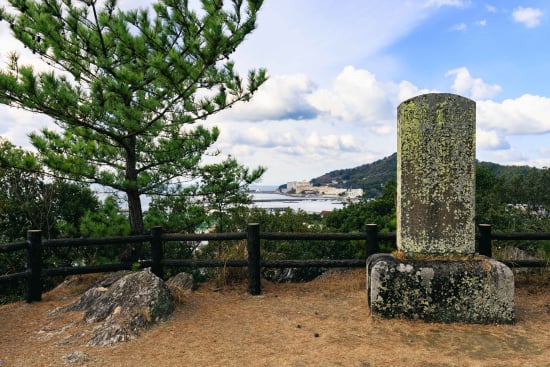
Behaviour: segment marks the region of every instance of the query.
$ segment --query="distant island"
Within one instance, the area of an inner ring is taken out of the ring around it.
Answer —
[[[290,182],[284,185],[279,186],[278,190],[284,193],[293,193],[303,195],[325,195],[346,196],[342,190],[352,192],[356,195],[359,191],[352,190],[363,190],[359,196],[364,194],[366,197],[373,198],[379,196],[382,191],[383,186],[388,180],[392,179],[396,180],[397,166],[397,153],[371,163],[365,164],[354,168],[335,170],[313,179],[309,181],[305,181]],[[499,176],[527,175],[531,167],[527,166],[516,166],[504,165],[488,162],[477,162],[478,166],[482,166],[491,172]]]
[[[309,181],[304,180],[302,181],[298,181],[288,182],[285,187],[280,189],[281,192],[288,195],[311,196],[316,196],[330,198],[349,199],[353,200],[362,197],[363,193],[363,189],[342,188],[331,186],[323,186],[319,185],[313,186]]]
[[[362,189],[366,197],[378,197],[382,191],[383,186],[389,179],[396,179],[397,169],[397,152],[389,156],[381,159],[374,162],[362,165],[354,168],[335,170],[316,178],[309,180],[313,186],[321,186],[325,185],[334,187],[350,189]]]

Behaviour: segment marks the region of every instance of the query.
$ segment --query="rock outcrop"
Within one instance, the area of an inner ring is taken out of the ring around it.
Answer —
[[[177,303],[184,304],[190,294],[195,288],[195,284],[193,275],[189,273],[181,272],[172,277],[165,282],[171,292],[172,296]]]
[[[181,272],[170,278],[165,284],[171,289],[176,289],[180,291],[189,292],[195,290],[195,285],[193,275],[189,273]]]
[[[75,302],[67,307],[65,311],[84,311],[83,319],[87,324],[98,323],[93,330],[92,337],[88,344],[92,346],[108,346],[134,338],[139,334],[139,330],[159,321],[166,320],[172,313],[174,309],[174,301],[169,289],[163,280],[154,275],[149,269],[138,272],[118,272],[109,275],[86,292]]]

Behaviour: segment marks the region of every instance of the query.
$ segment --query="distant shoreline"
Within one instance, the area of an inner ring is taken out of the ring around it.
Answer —
[[[280,192],[259,192],[251,192],[252,198],[253,206],[269,210],[283,210],[287,208],[295,210],[303,210],[309,213],[320,213],[343,208],[345,201],[340,198],[323,197],[319,196],[313,197],[292,195],[288,195]]]
[[[298,194],[291,194],[284,192],[280,191],[278,186],[250,186],[250,194],[275,194],[282,195],[290,199],[291,198],[295,200],[336,200],[344,202],[348,201],[347,197],[336,195],[328,195]],[[272,200],[265,200],[268,201],[279,201],[274,199]]]

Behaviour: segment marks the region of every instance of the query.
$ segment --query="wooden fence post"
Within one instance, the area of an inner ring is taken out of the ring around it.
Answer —
[[[379,252],[378,228],[377,224],[367,224],[366,229],[366,245],[365,249],[367,258],[372,255]]]
[[[27,278],[27,302],[30,303],[34,301],[41,301],[42,287],[42,279],[41,275],[42,271],[42,247],[41,230],[28,230],[27,235],[28,250],[27,253],[27,268],[30,273]]]
[[[151,228],[151,237],[152,235],[151,244],[151,248],[152,264],[151,269],[153,273],[157,276],[162,279],[164,276],[163,267],[161,263],[163,256],[163,243],[161,237],[163,230],[161,226],[156,226]]]
[[[489,257],[492,257],[492,253],[491,230],[491,224],[479,224],[479,232],[480,236],[479,241],[479,254]]]
[[[260,281],[261,275],[260,235],[260,225],[257,223],[252,223],[247,225],[247,241],[248,263],[248,293],[252,295],[257,295],[261,294],[261,283]]]

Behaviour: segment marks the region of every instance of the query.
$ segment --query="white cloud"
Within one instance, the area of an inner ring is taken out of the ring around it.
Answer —
[[[22,43],[14,37],[8,23],[3,20],[0,24],[0,38],[2,42],[0,46],[0,68],[4,69],[7,65],[9,55],[14,51],[18,56],[20,65],[31,65],[36,72],[52,71],[51,67],[34,54],[28,49],[23,47]],[[0,0],[0,6],[2,6],[3,1]]]
[[[271,121],[273,122],[264,122],[257,126],[250,126],[237,130],[233,129],[224,130],[222,125],[222,144],[228,147],[246,146],[250,147],[272,149],[294,154],[316,154],[323,150],[325,153],[344,152],[356,152],[360,150],[361,145],[355,136],[351,134],[341,134],[328,126],[321,125],[319,121],[310,121],[307,128],[301,128],[290,130],[287,126]],[[313,129],[317,126],[317,130]]]
[[[527,156],[521,151],[513,148],[506,150],[478,150],[476,157],[478,160],[483,161],[497,162],[501,164],[514,165],[535,165],[531,162],[527,164]]]
[[[485,7],[487,11],[491,13],[495,13],[497,12],[497,8],[494,6],[486,4]]]
[[[465,23],[461,23],[453,26],[451,28],[452,31],[463,31],[467,29],[467,25]]]
[[[543,15],[543,12],[539,9],[527,7],[527,8],[520,7],[515,8],[512,14],[515,22],[524,24],[526,27],[531,28],[538,26],[540,23],[540,19]]]
[[[483,19],[483,20],[476,21],[475,24],[475,25],[479,26],[484,27],[487,25],[487,20]]]
[[[297,120],[313,118],[317,112],[306,100],[305,96],[313,91],[314,86],[305,75],[301,74],[295,75],[272,76],[255,94],[250,102],[237,104],[232,108],[216,115],[215,120],[223,120],[230,119],[234,121],[242,121],[281,120],[290,119]]]
[[[503,138],[494,130],[490,131],[485,130],[478,128],[476,132],[476,145],[477,149],[492,150],[498,150],[509,149],[510,147],[509,143]]]
[[[464,94],[475,100],[481,100],[491,98],[501,92],[501,87],[496,84],[491,85],[487,84],[480,78],[473,78],[466,67],[459,68],[448,71],[444,76],[455,76],[454,82],[451,88],[455,93],[464,95]]]
[[[273,128],[270,129],[265,127],[272,125],[268,123],[263,123],[244,126],[242,126],[238,129],[232,128],[221,132],[225,135],[224,139],[226,144],[237,145],[249,145],[255,147],[268,148],[293,146],[299,143],[298,137],[291,132]],[[225,125],[221,125],[222,130]]]
[[[340,145],[344,150],[349,151],[359,151],[360,143],[356,138],[356,137],[350,134],[344,134],[339,137],[339,141]]]
[[[550,117],[548,113],[550,110],[550,98],[526,94],[514,99],[507,99],[499,103],[492,101],[481,101],[477,103],[477,111],[478,123],[486,129],[496,129],[508,134],[528,135],[533,134],[541,134],[550,132]]]
[[[354,152],[359,151],[359,144],[353,136],[348,134],[340,135],[336,134],[320,135],[317,132],[313,131],[305,139],[305,146],[308,150],[313,151],[320,149],[334,152],[335,151],[349,151]]]
[[[412,98],[418,95],[433,92],[437,92],[434,90],[420,89],[409,81],[401,81],[398,85],[397,99],[397,103],[399,104],[404,101],[408,99]]]
[[[424,4],[425,7],[440,7],[445,6],[460,7],[464,7],[468,5],[470,1],[460,0],[427,0]]]
[[[47,116],[18,109],[6,106],[7,105],[0,105],[0,116],[2,116],[0,120],[0,136],[3,138],[8,140],[16,146],[20,146],[26,149],[33,149],[28,138],[29,133],[36,132],[45,127],[54,130],[60,130],[57,126],[53,124],[52,120]]]
[[[549,168],[550,166],[550,158],[546,158],[540,157],[542,158],[534,159],[530,159],[526,161],[518,162],[515,164],[523,166],[526,165],[532,167],[545,168]]]
[[[396,85],[391,83],[384,83],[377,80],[375,75],[364,69],[357,69],[351,66],[347,66],[336,78],[331,88],[320,89],[311,94],[308,98],[310,104],[332,117],[347,122],[355,123],[376,128],[387,123],[391,120],[394,115],[392,109],[396,104],[395,97]]]

